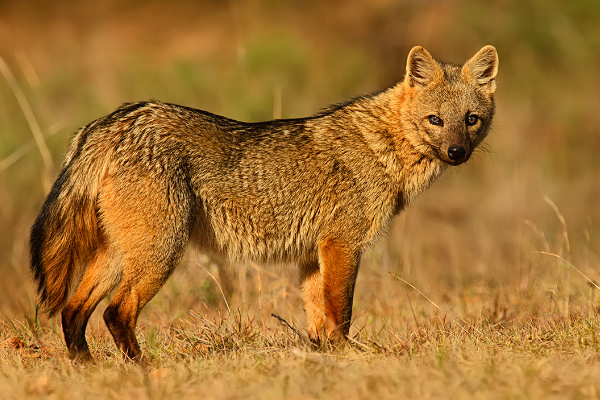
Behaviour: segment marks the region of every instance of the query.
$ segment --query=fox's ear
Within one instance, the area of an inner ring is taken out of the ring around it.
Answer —
[[[488,44],[479,51],[463,65],[462,73],[464,77],[474,79],[481,85],[488,85],[489,92],[494,94],[496,87],[495,78],[497,74],[499,61],[496,48]]]
[[[424,86],[431,82],[438,74],[442,73],[440,67],[427,50],[420,46],[414,46],[411,50],[408,56],[406,71],[405,82],[411,86],[419,85]]]

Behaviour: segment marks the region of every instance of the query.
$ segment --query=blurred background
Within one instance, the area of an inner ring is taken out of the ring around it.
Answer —
[[[58,171],[71,135],[81,126],[127,102],[153,98],[194,107],[246,121],[307,116],[332,103],[387,87],[403,78],[407,53],[413,45],[423,45],[439,60],[462,64],[485,44],[495,45],[500,56],[496,117],[485,147],[466,165],[450,171],[394,221],[389,233],[364,256],[355,297],[355,328],[376,329],[384,324],[406,326],[435,317],[441,311],[390,275],[388,271],[414,285],[454,317],[489,320],[494,323],[547,314],[561,316],[595,312],[598,300],[593,282],[600,281],[600,78],[600,2],[594,1],[533,0],[529,1],[426,0],[320,1],[312,0],[216,1],[16,1],[0,0],[0,297],[0,319],[32,319],[36,300],[28,266],[28,231]],[[273,311],[304,327],[295,268],[240,263],[224,273],[208,258],[189,251],[182,266],[146,310],[145,322],[171,323],[192,310],[201,313],[234,308],[266,318]],[[218,286],[219,275],[226,276],[223,293]],[[407,296],[411,298],[417,316],[411,314]]]

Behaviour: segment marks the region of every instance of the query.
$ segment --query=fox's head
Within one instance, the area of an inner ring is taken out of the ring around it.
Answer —
[[[496,87],[495,79],[499,62],[496,49],[489,45],[484,47],[462,66],[437,62],[423,47],[414,47],[409,53],[404,81],[404,93],[401,119],[408,138],[418,151],[432,158],[437,158],[450,165],[457,165],[467,161],[476,147],[487,135],[494,112],[494,102],[493,97]]]

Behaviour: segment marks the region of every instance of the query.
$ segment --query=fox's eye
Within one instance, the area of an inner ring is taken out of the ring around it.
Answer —
[[[433,125],[435,125],[442,126],[443,124],[442,119],[435,115],[430,115],[428,118],[430,123]]]
[[[479,119],[476,115],[472,114],[471,114],[466,117],[466,123],[468,126],[472,126],[476,124],[477,123]]]

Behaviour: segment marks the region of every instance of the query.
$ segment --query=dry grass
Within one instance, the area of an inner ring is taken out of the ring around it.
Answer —
[[[600,6],[593,2],[530,1],[506,0],[487,5],[475,0],[415,2],[376,1],[341,5],[327,2],[179,2],[51,2],[0,2],[0,73],[0,329],[0,399],[55,398],[140,399],[151,398],[411,398],[595,398],[600,390],[599,325],[600,242],[596,226],[600,221],[599,134],[600,81],[595,79],[600,63]],[[461,61],[489,42],[498,48],[500,59],[497,118],[485,149],[466,165],[446,175],[395,220],[387,235],[364,256],[357,285],[351,341],[340,348],[312,348],[307,342],[295,268],[241,263],[230,268],[227,279],[235,291],[226,303],[219,287],[219,267],[202,255],[192,253],[140,316],[138,335],[149,360],[144,368],[122,362],[101,319],[103,302],[90,321],[88,336],[96,365],[74,365],[66,359],[59,320],[36,315],[35,294],[28,269],[27,234],[75,128],[111,111],[122,102],[154,97],[248,120],[307,115],[330,103],[387,86],[401,77],[409,47],[420,43],[442,60]]]
[[[574,315],[567,320],[541,310],[539,315],[517,318],[513,314],[519,312],[515,304],[508,307],[497,299],[492,310],[475,320],[430,316],[416,328],[404,325],[404,319],[389,318],[385,323],[363,322],[350,343],[339,348],[313,349],[293,331],[267,321],[267,327],[262,327],[260,315],[251,316],[241,311],[224,317],[217,315],[206,317],[192,312],[169,327],[143,321],[139,337],[151,359],[146,367],[137,367],[121,361],[108,334],[102,329],[91,329],[91,348],[98,361],[95,365],[72,365],[62,352],[61,335],[53,328],[31,329],[27,326],[2,326],[5,333],[23,338],[25,347],[20,349],[3,349],[0,353],[3,372],[0,376],[4,399],[17,399],[50,396],[54,398],[158,398],[203,397],[212,399],[249,398],[363,398],[373,396],[386,398],[595,398],[600,376],[598,330],[600,321],[596,315]]]

